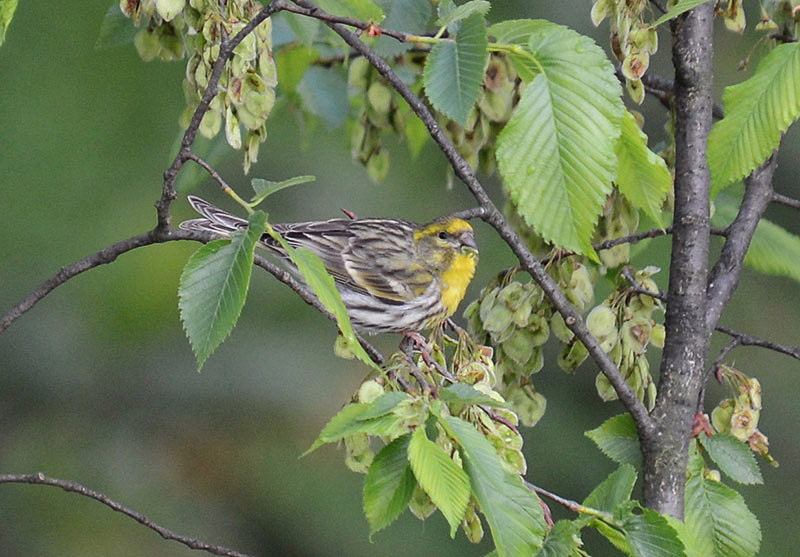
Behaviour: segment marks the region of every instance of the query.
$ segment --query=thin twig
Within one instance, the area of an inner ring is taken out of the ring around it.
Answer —
[[[787,355],[796,359],[800,360],[800,347],[796,346],[777,343],[770,341],[745,333],[724,326],[718,325],[715,330],[732,337],[738,341],[738,345],[747,346],[756,346],[764,348]]]
[[[362,21],[355,18],[338,16],[324,12],[314,13],[312,8],[300,7],[279,1],[277,5],[284,11],[310,17],[332,24],[336,23],[355,28],[364,31],[373,28],[382,35],[391,37],[401,42],[406,42],[411,34],[386,29],[371,22]]]
[[[424,102],[399,78],[390,65],[365,44],[344,25],[330,21],[330,15],[308,0],[294,0],[294,3],[308,10],[308,16],[321,20],[370,62],[373,66],[406,101],[414,112],[426,126],[431,136],[450,162],[455,174],[467,187],[480,206],[484,208],[482,219],[494,228],[516,255],[522,266],[540,286],[564,318],[566,324],[584,344],[593,359],[615,389],[621,401],[632,415],[641,432],[649,434],[654,431],[652,421],[646,409],[625,379],[614,362],[587,328],[579,313],[540,263],[531,253],[524,242],[509,224],[502,213],[494,204],[466,161],[458,152]],[[275,5],[282,6],[286,4],[284,0],[275,0]]]
[[[101,493],[88,488],[74,481],[47,477],[42,472],[34,474],[0,474],[0,484],[7,483],[21,483],[52,486],[93,499],[130,518],[159,534],[164,539],[178,542],[194,550],[201,550],[216,555],[235,557],[249,557],[248,555],[222,546],[207,543],[194,538],[178,534],[156,523],[140,512],[133,510]]]
[[[776,192],[773,192],[771,201],[775,203],[789,207],[800,211],[800,200],[796,199],[780,194]]]
[[[630,289],[637,294],[645,295],[663,302],[667,302],[667,295],[663,292],[654,292],[644,288],[634,277],[632,267],[626,265],[621,272],[622,276],[631,284]]]
[[[224,179],[212,166],[199,156],[192,152],[186,153],[186,158],[193,161],[203,168],[211,177],[214,180],[218,183],[224,192],[232,191],[232,189],[228,183]]]
[[[0,334],[6,330],[10,325],[56,288],[76,276],[92,268],[115,261],[117,257],[131,250],[149,245],[177,240],[194,239],[200,239],[200,233],[180,230],[158,228],[117,242],[105,248],[70,265],[64,266],[53,276],[41,284],[18,303],[7,311],[0,319]],[[206,238],[211,238],[210,233]]]

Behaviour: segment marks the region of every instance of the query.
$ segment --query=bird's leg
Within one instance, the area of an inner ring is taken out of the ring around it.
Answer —
[[[415,340],[410,333],[406,333],[400,344],[400,349],[405,356],[409,365],[411,374],[419,384],[423,391],[428,391],[435,397],[439,397],[435,387],[426,380],[419,368],[414,361],[413,357]],[[417,333],[413,333],[421,339],[422,337]]]
[[[419,350],[424,363],[438,372],[443,377],[452,383],[456,383],[457,379],[453,374],[438,363],[432,356],[433,349],[426,341],[422,335],[414,331],[406,331],[403,343],[407,342],[415,345]]]

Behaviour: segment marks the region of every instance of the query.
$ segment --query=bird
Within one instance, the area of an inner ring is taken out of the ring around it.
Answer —
[[[355,328],[368,334],[387,333],[414,333],[430,330],[442,324],[454,314],[473,277],[480,256],[472,227],[466,220],[450,216],[443,216],[424,224],[396,218],[333,218],[329,220],[273,224],[272,228],[293,248],[306,248],[318,256],[333,279]],[[247,227],[247,220],[231,214],[196,196],[190,195],[187,201],[202,217],[179,223],[182,230],[211,232],[224,237]],[[259,244],[274,254],[295,274],[299,273],[280,244],[266,232],[261,238]]]

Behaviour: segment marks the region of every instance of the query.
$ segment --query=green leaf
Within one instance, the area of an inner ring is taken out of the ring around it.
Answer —
[[[616,148],[624,109],[621,98],[621,88],[610,62],[595,42],[565,27],[544,21],[520,20],[493,25],[489,30],[501,45],[508,45],[510,56],[521,77],[528,82],[519,102],[497,141],[497,161],[506,192],[527,224],[546,240],[558,246],[597,258],[590,244],[594,227],[611,188],[617,167]]]
[[[594,528],[614,546],[626,555],[631,555],[631,550],[623,532],[600,520],[593,520],[590,525]]]
[[[728,433],[720,433],[709,437],[703,433],[698,439],[710,457],[728,477],[735,481],[746,485],[763,484],[763,478],[753,453],[747,444]]]
[[[448,27],[452,24],[463,20],[475,14],[484,16],[491,10],[491,3],[485,0],[471,0],[448,11],[437,19],[437,25],[441,27]]]
[[[584,501],[582,505],[610,513],[614,511],[619,505],[629,500],[637,477],[635,469],[629,464],[625,464],[612,473],[591,492]]]
[[[383,19],[383,12],[380,7],[370,0],[319,0],[315,3],[325,11],[334,15],[354,17],[363,21],[370,21],[378,23]]]
[[[607,420],[599,427],[585,433],[599,448],[604,454],[619,464],[630,464],[639,469],[642,465],[642,457],[635,423],[629,414],[621,414]]]
[[[266,215],[260,210],[249,216],[247,229],[232,233],[230,240],[218,240],[202,246],[190,257],[181,275],[179,289],[179,305],[182,322],[197,360],[199,369],[218,346],[228,336],[235,325],[245,301],[251,274],[255,247],[264,232],[266,224]]]
[[[654,27],[662,24],[667,21],[676,17],[690,10],[703,3],[708,0],[678,0],[668,11],[668,12],[656,20],[652,25]]]
[[[379,372],[383,373],[379,366],[373,361],[361,345],[352,327],[349,315],[334,280],[328,272],[319,256],[306,248],[292,248],[281,235],[275,232],[272,228],[268,226],[267,231],[282,247],[303,277],[306,283],[312,290],[322,304],[336,319],[338,327],[344,343],[356,358]]]
[[[470,482],[464,470],[458,466],[445,451],[426,437],[424,428],[418,427],[412,435],[408,448],[408,460],[418,483],[440,510],[447,520],[451,528],[450,534],[453,538],[464,516],[470,495]]]
[[[747,175],[758,166],[778,147],[781,135],[800,115],[800,43],[787,43],[777,47],[760,62],[753,76],[741,83],[726,88],[723,97],[725,117],[714,125],[708,138],[708,161],[712,179],[712,193],[716,193],[729,184]]]
[[[307,175],[301,175],[277,182],[258,178],[251,179],[251,185],[256,195],[253,198],[250,203],[254,206],[259,204],[267,197],[280,190],[297,185],[305,183],[312,182],[316,180],[315,176]]]
[[[293,44],[283,49],[277,54],[276,59],[278,78],[278,83],[281,90],[292,95],[297,94],[297,88],[309,67],[320,57],[318,51],[312,48],[307,48],[296,44]]]
[[[424,33],[432,12],[430,0],[392,0],[388,3],[384,0],[382,5],[387,14],[386,18],[381,25],[382,29],[417,34]],[[411,48],[412,44],[408,42],[401,42],[389,36],[383,35],[377,39],[374,49],[378,54],[386,58],[392,58],[405,52]]]
[[[661,208],[672,186],[672,178],[664,160],[647,148],[647,137],[639,128],[632,114],[625,110],[622,122],[622,131],[616,149],[618,160],[617,177],[616,182],[621,193],[637,207],[643,210],[660,229],[664,227],[661,215]]]
[[[319,33],[321,22],[313,18],[287,12],[284,12],[283,15],[286,19],[288,25],[298,40],[310,50]]]
[[[676,531],[679,539],[683,545],[685,553],[687,557],[706,557],[698,549],[697,544],[687,526],[685,523],[669,515],[663,515],[672,528]]]
[[[685,557],[684,545],[680,540],[676,531],[668,522],[666,518],[655,511],[646,508],[641,510],[641,514],[632,514],[623,524],[626,539],[634,556],[639,557]]]
[[[303,455],[307,455],[323,444],[335,442],[358,433],[366,433],[376,435],[385,434],[399,419],[390,414],[397,405],[410,397],[404,393],[390,392],[382,395],[371,403],[364,403],[350,404],[344,407],[328,422],[312,445]]]
[[[416,485],[416,481],[408,461],[408,448],[411,437],[410,433],[397,438],[380,450],[375,456],[365,477],[363,496],[363,503],[364,511],[370,527],[370,535],[384,528],[393,522],[408,505]]]
[[[541,550],[535,557],[579,557],[584,554],[579,552],[582,545],[580,534],[580,530],[574,522],[566,520],[559,520],[553,526],[549,532],[548,532]]]
[[[439,390],[440,399],[445,402],[463,404],[478,404],[493,407],[505,407],[507,404],[494,399],[470,386],[464,383],[455,383]]]
[[[123,14],[118,3],[114,3],[107,11],[100,28],[99,34],[95,44],[96,49],[112,47],[133,42],[134,38],[138,31],[129,18]],[[2,44],[2,31],[0,31],[0,44]],[[0,0],[0,5],[4,4],[3,0]]]
[[[7,30],[12,20],[18,4],[18,0],[0,0],[0,46],[4,43]]]
[[[482,15],[475,13],[463,21],[454,41],[448,40],[437,43],[428,56],[425,66],[423,77],[425,92],[434,107],[448,117],[464,125],[471,110],[477,101],[481,91],[484,72],[488,57],[487,49],[488,45],[486,26]]]
[[[686,486],[684,520],[700,554],[718,557],[749,557],[757,554],[761,539],[761,530],[757,519],[747,507],[741,495],[724,484],[705,478],[703,473],[704,465],[703,458],[694,451],[690,454],[688,470],[689,475]]]
[[[538,497],[523,484],[522,478],[504,469],[499,456],[489,441],[475,429],[473,425],[459,418],[447,416],[440,422],[459,445],[464,468],[470,479],[473,494],[490,527],[499,557],[535,554],[541,549],[546,528],[543,512]]]
[[[773,222],[762,219],[757,226],[744,260],[744,264],[760,272],[775,276],[784,276],[800,282],[800,236],[791,233]],[[715,201],[717,211],[712,221],[715,225],[726,226],[734,220],[738,208],[729,200],[720,196]]]
[[[349,109],[349,101],[347,95],[347,83],[339,68],[325,68],[318,66],[312,66],[306,72],[296,89],[301,99],[302,105],[305,110],[321,118],[328,129],[338,128],[345,122]]]

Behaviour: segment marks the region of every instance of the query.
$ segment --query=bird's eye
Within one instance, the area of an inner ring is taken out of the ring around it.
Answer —
[[[448,237],[448,236],[447,232],[443,231],[440,231],[438,234],[438,238],[442,240],[446,240]]]

